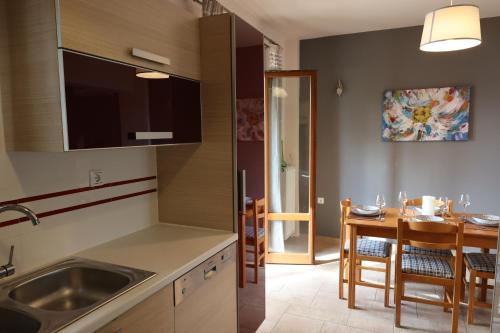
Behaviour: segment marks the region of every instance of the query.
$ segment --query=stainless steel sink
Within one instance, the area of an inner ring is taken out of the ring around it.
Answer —
[[[34,332],[41,333],[57,331],[148,279],[152,277],[154,273],[127,267],[78,258],[72,258],[59,263],[0,285],[0,333],[4,333],[3,328],[7,326],[13,328],[4,332]]]
[[[76,310],[90,306],[109,297],[127,285],[131,282],[131,278],[124,274],[95,268],[83,267],[64,267],[15,287],[9,294],[10,298],[18,302],[28,305],[33,308],[56,311],[63,311]]]
[[[37,320],[22,312],[3,308],[0,308],[0,332],[5,333],[19,332],[28,333],[34,333],[38,332],[42,324]]]

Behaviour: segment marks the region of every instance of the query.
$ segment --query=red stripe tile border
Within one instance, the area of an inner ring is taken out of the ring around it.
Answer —
[[[99,205],[130,198],[151,193],[157,192],[156,188],[152,189],[131,193],[119,196],[108,198],[100,200],[77,205],[75,205],[59,209],[49,211],[37,214],[38,217],[41,218],[55,215],[77,210]],[[0,228],[6,227],[24,222],[29,221],[29,217],[21,217],[23,218],[14,219],[2,222],[0,222]]]
[[[44,194],[22,198],[15,199],[6,201],[0,202],[0,206],[7,204],[18,204],[47,199],[89,191],[97,190],[105,188],[119,186],[134,183],[146,181],[153,180],[157,178],[156,176],[148,176],[150,177],[145,177],[125,180],[108,183],[99,186],[91,187],[85,187],[72,189]]]

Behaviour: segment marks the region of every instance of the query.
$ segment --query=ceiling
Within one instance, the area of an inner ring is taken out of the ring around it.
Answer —
[[[422,25],[426,13],[434,9],[446,6],[449,2],[445,0],[250,0],[219,0],[225,7],[234,12],[244,11],[252,17],[251,23],[259,28],[266,27],[280,35],[275,38],[293,38],[306,39],[327,36],[379,30],[394,28]],[[500,0],[455,0],[453,4],[468,3],[479,5],[481,12],[481,17],[489,17],[500,16]]]

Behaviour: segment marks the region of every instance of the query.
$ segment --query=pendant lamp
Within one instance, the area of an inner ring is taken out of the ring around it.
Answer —
[[[459,50],[475,47],[481,43],[481,35],[479,7],[467,4],[453,5],[452,0],[450,6],[434,10],[426,15],[421,39],[420,50],[428,52],[443,52]]]

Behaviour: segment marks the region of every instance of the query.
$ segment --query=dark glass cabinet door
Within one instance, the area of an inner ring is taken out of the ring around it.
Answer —
[[[184,143],[201,142],[201,129],[200,86],[199,82],[173,77],[166,79],[146,79],[137,77],[135,67],[65,51],[63,60],[64,66],[66,109],[69,150]]]

